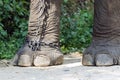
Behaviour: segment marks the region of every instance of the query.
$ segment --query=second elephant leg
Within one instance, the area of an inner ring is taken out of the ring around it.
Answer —
[[[106,66],[120,64],[120,0],[95,0],[95,4],[94,7],[95,5],[94,9],[95,7],[94,19],[93,36],[92,42],[90,46],[90,47],[87,48],[83,55],[83,62],[82,60],[83,65],[90,66],[90,65],[95,66],[95,65],[98,66]]]

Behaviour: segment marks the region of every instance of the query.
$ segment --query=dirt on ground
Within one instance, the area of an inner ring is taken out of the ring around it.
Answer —
[[[6,61],[7,63],[9,62],[4,60],[0,61],[0,67],[1,65],[0,72],[0,80],[120,80],[120,67],[119,65],[113,66],[104,67],[103,65],[103,67],[89,66],[83,66],[81,63],[82,59],[81,61],[81,54],[80,56],[77,52],[77,54],[73,54],[65,55],[64,59],[64,63],[65,64],[56,66],[40,67],[17,67],[17,66],[15,67],[6,65]]]

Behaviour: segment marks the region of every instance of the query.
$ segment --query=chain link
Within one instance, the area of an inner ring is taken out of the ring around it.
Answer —
[[[45,36],[46,28],[47,24],[47,20],[49,16],[48,11],[49,7],[50,9],[50,4],[49,0],[43,0],[44,3],[42,4],[45,4],[44,12],[42,13],[45,13],[41,15],[45,15],[45,18],[43,20],[43,24],[41,28],[42,28],[41,31],[39,41],[34,41],[26,40],[28,44],[29,48],[31,48],[33,52],[34,51],[40,51],[41,50],[41,46],[47,46],[58,49],[60,48],[58,46],[60,45],[56,43],[50,43],[48,44],[44,42],[42,42]],[[40,23],[41,20],[40,19],[42,18],[39,18],[38,22],[39,21]],[[40,26],[38,23],[39,27],[40,27]]]

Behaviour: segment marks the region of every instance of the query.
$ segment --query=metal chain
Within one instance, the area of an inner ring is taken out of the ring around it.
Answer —
[[[45,3],[42,4],[46,4],[44,6],[44,12],[42,13],[45,13],[41,15],[45,15],[45,18],[43,20],[43,24],[41,28],[40,25],[41,18],[37,18],[40,19],[37,21],[39,21],[38,25],[40,26],[36,26],[40,28],[38,29],[42,28],[41,31],[40,35],[39,35],[40,37],[39,36],[39,41],[35,40],[37,41],[31,41],[27,39],[26,41],[27,41],[29,48],[31,48],[33,52],[34,51],[40,51],[41,50],[41,46],[47,46],[57,49],[59,49],[59,44],[55,43],[50,43],[48,44],[44,42],[42,42],[45,36],[46,28],[47,24],[47,20],[49,16],[48,11],[49,6],[50,8],[50,4],[49,0],[43,0],[41,1]],[[38,34],[40,33],[36,34],[38,35]],[[40,7],[40,9],[41,9],[41,8]],[[35,36],[36,36],[36,35],[35,34]]]

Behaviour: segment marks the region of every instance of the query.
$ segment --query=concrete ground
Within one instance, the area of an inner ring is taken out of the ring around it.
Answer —
[[[116,66],[102,67],[90,67],[82,66],[81,61],[81,57],[65,57],[65,60],[63,65],[47,67],[12,67],[14,66],[6,67],[1,67],[0,70],[0,80],[120,80],[120,66]]]

